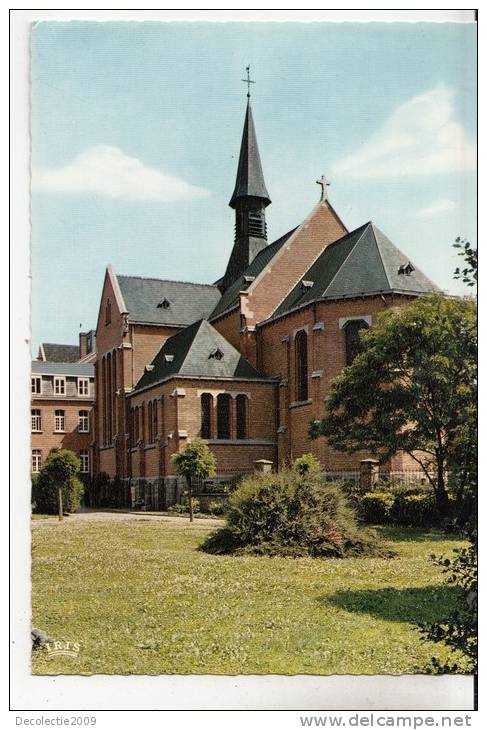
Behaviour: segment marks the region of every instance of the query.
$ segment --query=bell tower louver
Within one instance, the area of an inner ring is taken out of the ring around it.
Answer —
[[[267,231],[265,215],[265,209],[271,202],[265,183],[261,163],[250,102],[248,98],[235,187],[229,204],[235,211],[235,241],[227,268],[221,284],[224,289],[240,276],[259,252],[267,245]]]

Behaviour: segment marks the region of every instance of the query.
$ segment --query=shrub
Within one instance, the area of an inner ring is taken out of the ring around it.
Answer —
[[[176,503],[168,508],[168,512],[176,514],[188,514],[190,510],[189,503],[181,503],[183,504]],[[193,508],[193,512],[200,512],[200,505],[198,499],[192,498]]]
[[[390,512],[395,500],[394,495],[388,492],[367,492],[360,497],[358,501],[358,508],[359,516],[364,522],[375,524],[388,524],[391,519]]]
[[[109,475],[105,472],[101,471],[95,477],[93,481],[93,506],[108,506],[109,499],[108,494],[110,479]]]
[[[415,527],[427,527],[435,524],[440,520],[437,508],[435,498],[433,494],[424,494],[406,493],[397,495],[392,506],[390,511],[391,519],[396,524]]]
[[[318,474],[299,475],[297,469],[292,468],[277,473],[256,475],[245,480],[230,497],[227,515],[227,525],[208,537],[201,547],[204,551],[217,554],[230,553],[246,553],[292,556],[341,557],[348,555],[391,555],[382,548],[375,533],[370,530],[358,527],[355,513],[348,503],[347,498],[340,485],[332,482],[323,482]]]
[[[312,475],[321,473],[322,467],[320,463],[316,457],[311,453],[307,453],[296,459],[293,463],[292,467],[293,471],[297,472],[301,476]]]
[[[49,454],[37,478],[32,483],[32,499],[36,513],[57,514],[58,510],[58,491],[61,486],[63,512],[76,512],[80,505],[84,490],[84,486],[78,477],[79,469],[79,460],[72,451],[65,449],[53,449]]]
[[[215,516],[220,516],[226,513],[227,507],[226,503],[222,500],[212,500],[208,505],[208,512]]]

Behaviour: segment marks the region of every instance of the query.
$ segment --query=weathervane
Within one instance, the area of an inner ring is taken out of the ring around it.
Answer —
[[[247,84],[247,98],[250,98],[250,84],[252,84],[256,83],[256,82],[250,79],[250,66],[249,64],[246,68],[247,77],[246,79],[242,79],[243,82]]]
[[[326,178],[323,174],[320,179],[315,181],[317,184],[321,186],[322,190],[321,191],[321,196],[320,200],[328,199],[327,198],[326,187],[330,186],[330,182],[326,180]]]

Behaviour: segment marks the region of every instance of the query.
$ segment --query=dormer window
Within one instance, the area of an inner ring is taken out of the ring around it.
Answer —
[[[415,270],[413,265],[409,261],[405,264],[403,264],[399,267],[398,272],[399,275],[404,275],[408,276]]]
[[[165,298],[160,302],[158,303],[157,308],[167,309],[170,307],[170,303],[168,299],[166,298]]]
[[[301,284],[301,288],[304,290],[311,289],[313,286],[314,282],[309,280],[302,280]]]
[[[224,355],[225,354],[221,351],[222,350],[218,348],[209,353],[209,359],[217,359],[215,360],[220,361],[223,359]]]
[[[252,283],[255,279],[255,276],[246,275],[243,277],[245,283],[248,284]]]
[[[173,362],[174,358],[174,355],[170,354],[165,354],[167,355],[164,355],[165,362],[168,363]]]

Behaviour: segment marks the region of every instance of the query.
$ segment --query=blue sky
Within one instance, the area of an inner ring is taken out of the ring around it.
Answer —
[[[329,198],[350,230],[371,219],[429,276],[454,294],[465,291],[450,276],[458,261],[450,246],[458,234],[475,241],[476,29],[474,24],[236,23],[39,22],[32,30],[32,337],[34,354],[40,341],[76,342],[79,328],[95,327],[105,267],[110,262],[118,273],[205,282],[215,281],[223,272],[233,243],[233,212],[228,206],[234,183],[245,107],[244,68],[251,63],[253,110],[266,182],[273,203],[267,210],[269,237],[272,241],[303,220],[320,197],[315,181],[323,172],[330,179]]]

